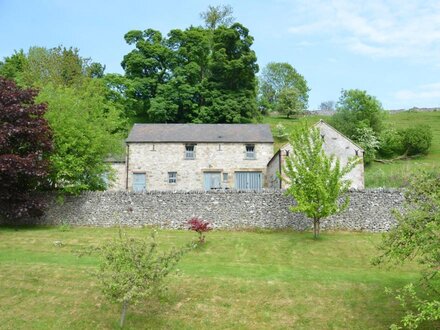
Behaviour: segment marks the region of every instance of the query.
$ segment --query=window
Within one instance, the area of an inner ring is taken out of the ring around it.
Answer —
[[[168,172],[168,183],[172,184],[176,184],[177,182],[177,172]]]
[[[228,180],[228,173],[223,173],[223,182],[227,182]]]
[[[250,144],[246,145],[246,159],[255,159],[255,145],[253,144]]]
[[[186,145],[185,148],[185,159],[194,159],[195,157],[195,146],[193,145]]]
[[[110,182],[109,172],[105,172],[101,174],[101,177],[103,181],[104,187],[106,189],[108,189],[109,188]]]
[[[133,187],[132,187],[134,192],[141,192],[146,190],[146,174],[144,173],[133,173]]]

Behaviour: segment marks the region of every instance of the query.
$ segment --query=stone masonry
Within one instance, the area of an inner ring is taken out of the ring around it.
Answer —
[[[288,197],[284,196],[281,191],[270,190],[259,192],[245,192],[229,191],[207,192],[172,192],[168,191],[136,193],[121,191],[91,192],[75,197],[66,197],[64,204],[58,204],[54,196],[48,196],[50,206],[43,218],[23,219],[15,224],[29,224],[58,225],[64,223],[81,226],[157,226],[162,228],[183,229],[187,227],[186,221],[194,215],[211,222],[214,228],[225,229],[263,228],[305,230],[310,229],[312,222],[301,214],[290,212],[288,208],[294,201]],[[387,231],[396,224],[391,210],[401,208],[403,201],[403,192],[396,190],[371,190],[353,191],[349,192],[350,202],[348,209],[341,214],[323,220],[321,224],[322,229],[358,230],[376,232]]]
[[[128,170],[128,190],[132,190],[132,173],[146,173],[146,190],[203,190],[204,172],[220,172],[223,180],[223,173],[227,173],[227,180],[222,182],[222,187],[232,189],[234,185],[234,171],[256,171],[266,174],[266,166],[273,153],[273,143],[255,143],[255,159],[246,159],[246,144],[242,143],[196,143],[194,159],[185,159],[185,143],[130,143],[128,153],[129,157]],[[177,183],[168,183],[168,172],[177,172]],[[122,186],[121,190],[126,189]]]

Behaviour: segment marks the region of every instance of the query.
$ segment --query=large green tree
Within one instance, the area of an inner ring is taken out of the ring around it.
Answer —
[[[352,89],[348,90],[342,90],[341,95],[336,106],[336,113],[331,118],[332,125],[340,131],[349,137],[355,140],[358,128],[370,127],[377,137],[384,127],[384,122],[385,112],[381,104],[377,98],[368,94],[365,90]]]
[[[136,48],[124,56],[122,63],[129,88],[124,89],[125,96],[133,103],[137,115],[143,116],[145,121],[156,122],[246,122],[256,116],[256,80],[255,75],[258,70],[255,53],[251,48],[253,40],[246,28],[238,23],[226,26],[227,19],[220,18],[210,23],[206,22],[209,27],[191,27],[184,30],[174,29],[165,37],[158,31],[150,29],[143,31],[130,31],[125,36],[126,42]]]
[[[0,75],[13,79],[22,86],[31,87],[37,87],[41,88],[50,83],[57,85],[70,86],[80,83],[84,77],[103,77],[104,66],[99,63],[92,62],[90,58],[84,58],[79,55],[79,50],[72,47],[68,48],[60,46],[53,48],[38,47],[34,46],[29,48],[27,53],[21,50],[4,59],[4,63],[0,67]]]
[[[307,109],[310,89],[304,77],[300,74],[288,63],[271,62],[264,67],[259,78],[259,102],[262,107],[264,107],[264,111],[280,111],[284,114],[292,112],[290,110],[282,111],[282,109],[287,104],[295,104],[296,112],[299,112]]]
[[[102,81],[89,79],[83,82],[80,89],[67,86],[46,85],[41,91],[38,100],[48,103],[48,110],[46,117],[54,133],[54,150],[50,157],[52,182],[56,183],[57,187],[65,192],[75,194],[85,190],[102,190],[106,188],[103,178],[103,174],[109,171],[109,165],[104,160],[110,155],[120,154],[123,148],[122,141],[123,123],[120,115],[122,110],[105,98],[106,88]]]
[[[298,90],[295,88],[284,88],[279,94],[277,99],[277,103],[275,109],[278,113],[286,115],[288,119],[291,116],[297,115],[303,112],[304,108],[303,104],[300,100],[300,96]]]
[[[125,121],[122,109],[122,103],[126,101],[121,99],[118,92],[108,87],[110,84],[103,77],[104,66],[98,63],[93,63],[90,59],[81,57],[77,49],[73,48],[58,47],[50,49],[42,47],[31,47],[27,53],[20,51],[5,59],[4,63],[0,68],[0,74],[5,74],[14,79],[22,86],[37,87],[40,91],[37,101],[47,103],[48,110],[45,116],[53,130],[54,148],[49,159],[51,163],[51,181],[53,185],[68,193],[77,193],[83,190],[104,189],[103,174],[109,170],[105,160],[109,155],[122,152],[122,133],[125,128]]]
[[[345,167],[341,165],[339,160],[333,155],[327,155],[323,149],[323,141],[318,128],[308,128],[304,126],[299,129],[294,131],[289,140],[292,150],[287,158],[284,170],[281,179],[286,181],[289,185],[286,191],[286,195],[292,196],[297,203],[289,208],[293,212],[302,212],[308,217],[313,220],[314,232],[314,237],[317,238],[320,232],[320,221],[321,219],[340,212],[346,208],[349,201],[347,195],[341,201],[341,196],[347,192],[350,186],[350,181],[342,178],[349,173],[358,162],[360,160],[356,158],[349,160]]]

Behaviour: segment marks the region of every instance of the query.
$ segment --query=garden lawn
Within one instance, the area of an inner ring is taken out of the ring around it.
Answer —
[[[179,265],[180,273],[169,278],[169,290],[162,298],[149,300],[138,306],[129,308],[126,323],[126,329],[279,329],[286,328],[309,329],[384,329],[402,316],[402,310],[392,297],[385,294],[385,287],[396,288],[419,278],[416,265],[387,269],[371,266],[370,258],[378,254],[374,246],[381,240],[378,234],[338,232],[323,232],[321,240],[313,241],[312,234],[287,231],[215,231],[207,234],[207,244],[186,255]],[[96,269],[97,259],[93,256],[77,257],[74,252],[80,248],[99,244],[117,236],[117,228],[73,228],[63,232],[64,227],[15,229],[0,227],[0,296],[1,316],[0,329],[117,329],[120,307],[106,301],[100,292],[98,283],[92,274]],[[186,231],[159,231],[159,242],[164,249],[182,245],[196,237],[194,233]],[[150,235],[151,229],[126,229],[130,236]],[[63,247],[55,246],[54,241],[62,241]]]

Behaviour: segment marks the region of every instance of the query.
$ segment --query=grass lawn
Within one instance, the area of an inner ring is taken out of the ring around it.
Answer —
[[[431,148],[427,156],[423,156],[409,160],[399,161],[389,164],[374,163],[366,167],[365,172],[365,183],[366,187],[400,187],[405,185],[411,175],[418,169],[424,169],[432,171],[440,171],[440,111],[432,112],[414,112],[408,111],[388,115],[386,119],[387,124],[397,129],[410,127],[419,124],[425,124],[431,127],[433,134],[433,139]],[[286,128],[288,132],[292,130],[305,120],[312,124],[318,121],[322,117],[316,116],[312,116],[302,117],[298,119],[289,119],[282,117],[269,116],[263,118],[263,122],[271,125],[273,130],[278,123],[282,123]],[[288,140],[282,140],[275,138],[274,148],[276,152]],[[323,119],[329,118],[324,116]]]
[[[186,255],[179,265],[180,275],[170,278],[168,292],[163,298],[149,301],[128,310],[126,329],[281,329],[286,328],[309,329],[383,329],[400,318],[402,311],[393,298],[384,293],[384,287],[396,288],[418,278],[417,265],[388,269],[370,266],[370,258],[377,254],[375,247],[381,238],[379,234],[335,232],[324,232],[320,241],[313,241],[312,234],[287,231],[230,232],[226,231],[208,232],[206,245]],[[58,228],[25,228],[17,229],[0,227],[0,296],[1,316],[0,329],[118,329],[119,307],[108,302],[101,295],[98,284],[90,272],[96,269],[96,260],[93,256],[78,258],[72,252],[80,247],[98,244],[117,235],[116,228],[74,228],[64,232]],[[165,248],[182,245],[196,236],[188,231],[159,231],[159,241]],[[147,235],[151,229],[127,229],[129,235]],[[59,248],[52,243],[61,240],[65,245]]]

